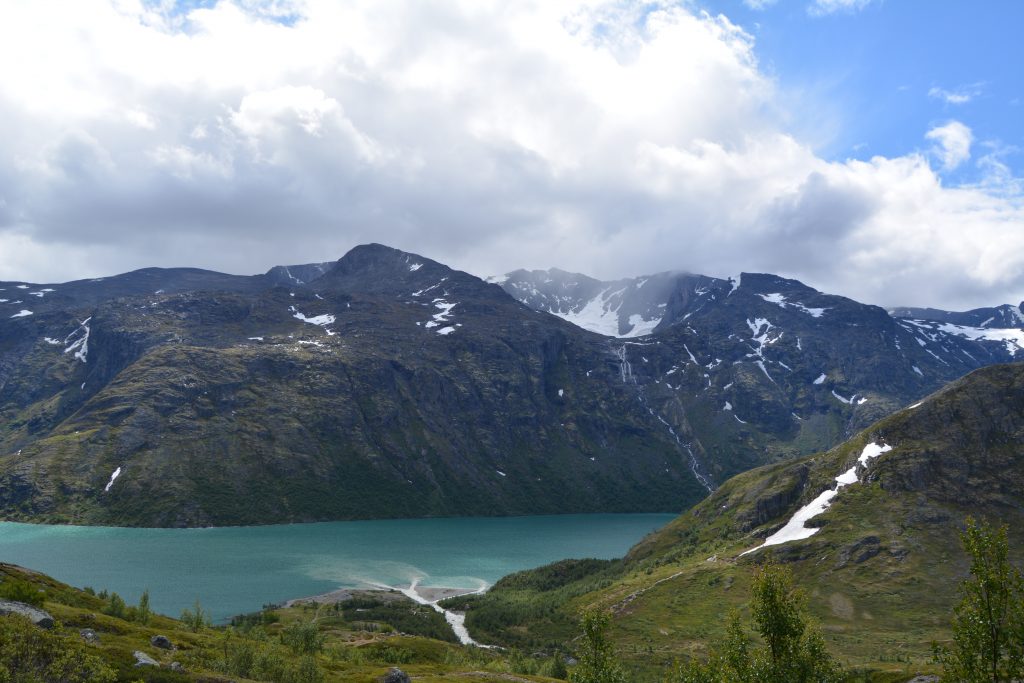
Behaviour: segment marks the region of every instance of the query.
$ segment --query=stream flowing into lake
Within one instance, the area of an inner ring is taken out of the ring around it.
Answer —
[[[675,517],[669,514],[596,514],[494,518],[463,518],[355,521],[306,524],[194,529],[152,529],[35,525],[0,522],[0,560],[44,572],[74,586],[116,591],[131,605],[148,588],[154,610],[174,617],[198,600],[216,622],[272,604],[343,588],[389,586],[401,591],[412,586],[457,588],[475,590],[489,586],[506,574],[568,558],[613,558],[623,556],[634,543]]]

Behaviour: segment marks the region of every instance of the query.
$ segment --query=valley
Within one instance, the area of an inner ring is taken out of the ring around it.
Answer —
[[[75,583],[120,590],[131,600],[152,587],[155,608],[172,615],[200,597],[216,621],[260,608],[325,625],[329,610],[393,610],[397,599],[425,618],[421,637],[468,645],[473,655],[443,654],[446,663],[466,656],[500,674],[537,676],[576,651],[579,614],[596,609],[612,615],[611,638],[633,681],[658,681],[682,658],[707,656],[709,644],[723,636],[725,612],[749,609],[749,586],[758,567],[775,562],[791,570],[839,663],[876,681],[900,681],[935,670],[930,645],[948,638],[948,617],[967,564],[954,539],[968,515],[1011,522],[1021,507],[1017,452],[1024,436],[1024,363],[1024,334],[1010,305],[959,313],[922,309],[885,309],[817,291],[795,280],[751,272],[729,279],[674,273],[609,283],[559,271],[514,271],[497,284],[382,245],[365,245],[333,263],[278,267],[261,276],[231,276],[196,270],[146,270],[94,281],[47,285],[0,283],[35,299],[0,322],[0,501],[2,558]],[[393,660],[442,681],[459,667],[432,668],[438,645],[403,643],[416,653]],[[357,620],[344,637],[374,648],[382,636]],[[304,607],[292,598],[323,595]],[[228,667],[207,658],[193,667]],[[1010,525],[1015,549],[1024,540]]]

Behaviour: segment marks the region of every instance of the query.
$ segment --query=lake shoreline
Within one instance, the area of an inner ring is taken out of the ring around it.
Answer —
[[[282,607],[287,608],[295,607],[305,603],[320,605],[334,605],[354,598],[367,597],[383,598],[388,600],[411,599],[398,588],[368,587],[366,588],[341,588],[315,595],[291,599],[282,603]],[[468,588],[428,587],[417,585],[415,591],[425,600],[431,603],[446,599],[480,592],[479,589]]]
[[[384,520],[202,529],[155,529],[0,523],[0,559],[34,569],[69,584],[116,592],[131,605],[148,589],[154,611],[174,615],[199,603],[216,623],[259,610],[264,605],[281,605],[289,601],[334,602],[358,590],[379,589],[375,596],[387,596],[390,589],[404,594],[415,580],[418,587],[416,598],[427,603],[480,589],[512,573],[572,557],[609,559],[623,556],[633,544],[675,517],[667,515],[602,514],[483,518]]]

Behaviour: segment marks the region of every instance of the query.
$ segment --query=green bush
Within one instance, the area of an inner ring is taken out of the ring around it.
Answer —
[[[120,597],[118,593],[114,592],[110,594],[107,605],[103,608],[103,613],[116,618],[124,619],[126,615],[126,602]]]
[[[28,620],[18,615],[0,617],[0,681],[6,682],[45,683],[111,683],[116,680],[115,672],[97,657],[85,651],[84,647],[74,636],[66,637],[36,627]]]
[[[726,637],[706,664],[691,659],[677,670],[674,683],[838,683],[845,679],[845,674],[827,651],[821,634],[806,615],[804,594],[794,587],[791,570],[768,563],[754,577],[751,606],[755,627],[763,643],[761,648],[752,648],[738,614],[734,612],[729,618]]]
[[[29,604],[38,607],[42,607],[44,600],[45,594],[34,585],[28,582],[19,580],[13,578],[9,578],[0,583],[0,599],[15,601]]]
[[[297,621],[285,627],[281,634],[281,642],[292,650],[294,654],[314,655],[322,650],[324,641],[324,636],[320,634],[318,626],[314,621],[306,622]]]
[[[197,599],[192,610],[188,609],[183,610],[180,619],[192,631],[197,633],[205,627],[209,626],[209,617],[202,607],[199,600]]]

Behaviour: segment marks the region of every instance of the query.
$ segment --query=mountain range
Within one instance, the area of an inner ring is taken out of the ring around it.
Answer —
[[[423,257],[378,245],[364,245],[332,263],[276,267],[261,276],[236,276],[194,269],[146,269],[112,277],[58,284],[0,283],[0,513],[10,519],[121,525],[186,526],[383,517],[612,511],[676,511],[688,508],[735,473],[831,448],[856,432],[978,367],[1013,360],[1024,346],[1024,332],[1012,326],[1020,307],[992,320],[945,312],[898,315],[773,275],[748,273],[726,280],[691,274],[665,274],[610,283],[558,271],[515,271],[495,284]]]

